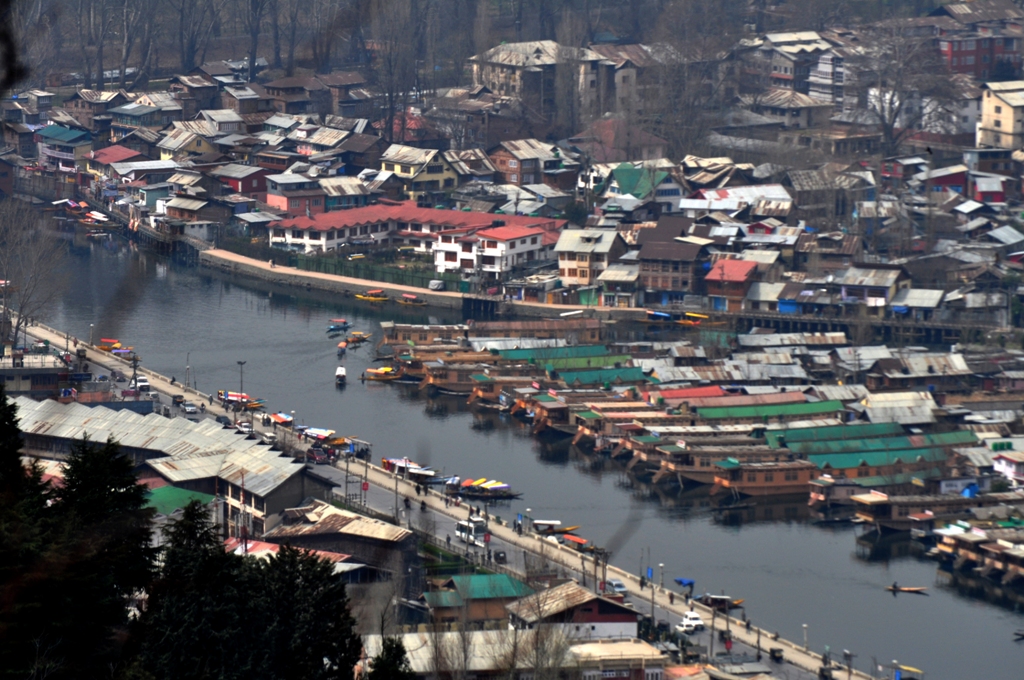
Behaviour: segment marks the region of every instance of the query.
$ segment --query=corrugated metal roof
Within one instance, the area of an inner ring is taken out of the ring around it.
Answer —
[[[422,165],[431,161],[439,152],[434,149],[423,149],[397,144],[393,144],[385,150],[381,157],[381,161],[385,162],[414,165]]]
[[[975,444],[978,440],[974,433],[966,430],[956,430],[951,432],[916,435],[905,435],[892,437],[839,439],[797,442],[787,440],[786,445],[791,451],[809,456],[828,454],[853,453],[866,453],[880,451],[907,451],[915,449],[941,449],[958,445],[966,446]]]
[[[708,420],[734,418],[763,418],[813,415],[840,412],[844,410],[843,402],[835,401],[783,404],[743,407],[732,407],[700,409],[699,413],[700,417]]]
[[[198,210],[206,206],[208,203],[207,201],[184,198],[179,196],[172,199],[166,203],[166,207],[191,211]]]
[[[791,345],[796,346],[806,345],[825,346],[847,345],[848,341],[844,332],[828,332],[826,333],[778,333],[756,334],[743,334],[737,336],[737,342],[742,347],[774,347]]]
[[[400,542],[411,536],[412,532],[399,526],[346,511],[332,506],[322,501],[315,500],[311,506],[284,510],[288,523],[278,525],[265,536],[280,539],[296,536],[332,534],[336,533],[362,537],[389,542]]]
[[[516,602],[511,603],[505,607],[509,613],[528,623],[536,623],[556,614],[566,611],[599,598],[597,594],[581,586],[573,580],[552,588],[541,590]],[[609,600],[608,604],[617,604]],[[617,605],[627,611],[622,605]]]
[[[608,253],[617,240],[624,247],[621,237],[615,229],[567,229],[562,231],[555,247],[555,252],[596,253]]]

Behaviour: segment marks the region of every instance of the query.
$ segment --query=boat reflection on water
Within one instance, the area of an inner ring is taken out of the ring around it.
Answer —
[[[1018,585],[1003,585],[997,581],[972,573],[952,569],[946,566],[940,566],[936,573],[936,583],[941,587],[965,599],[976,600],[980,599],[1003,608],[1018,612],[1024,611],[1024,588]]]

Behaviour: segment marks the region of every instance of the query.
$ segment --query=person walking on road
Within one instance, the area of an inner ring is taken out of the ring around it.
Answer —
[[[446,545],[449,550],[451,546],[451,539],[450,534],[446,534]]]

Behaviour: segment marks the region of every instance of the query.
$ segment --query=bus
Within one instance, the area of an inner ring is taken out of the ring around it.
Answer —
[[[466,520],[459,521],[456,525],[456,538],[466,544],[482,547],[485,547],[484,535],[487,533],[485,520],[478,516],[473,516]]]

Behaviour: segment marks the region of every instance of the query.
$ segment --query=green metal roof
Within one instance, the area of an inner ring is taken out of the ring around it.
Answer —
[[[581,345],[577,346],[499,350],[498,354],[504,359],[514,361],[528,361],[533,358],[539,362],[555,359],[589,357],[603,356],[610,354],[610,350],[604,345]]]
[[[664,441],[662,437],[647,435],[645,436],[639,436],[630,438],[634,441],[641,443],[656,443],[660,441]]]
[[[942,433],[881,438],[875,439],[853,439],[797,442],[786,442],[789,449],[796,453],[808,455],[835,453],[881,451],[961,445],[975,444],[978,440],[974,433],[966,430],[960,430]]]
[[[504,574],[474,574],[470,575],[457,575],[450,578],[456,590],[465,600],[480,599],[501,599],[525,597],[535,592],[531,588],[521,581]]]
[[[623,367],[625,368],[599,369],[586,371],[562,372],[560,375],[567,385],[579,384],[586,385],[621,382],[622,383],[633,383],[645,381],[646,377],[640,367]]]
[[[844,410],[843,402],[836,400],[831,401],[783,404],[775,404],[739,407],[726,407],[704,408],[698,409],[698,414],[701,418],[709,420],[724,419],[765,418],[784,416],[797,416],[814,415],[838,412]]]
[[[493,378],[488,375],[484,374],[474,374],[470,376],[471,381],[482,382],[493,382]]]
[[[625,364],[631,360],[631,355],[603,355],[601,356],[569,357],[545,360],[545,366],[547,370],[564,370],[597,368],[610,367],[617,363],[621,364]]]
[[[920,471],[912,473],[903,473],[892,475],[857,478],[851,480],[858,485],[867,488],[898,484],[908,484],[914,479],[931,479],[941,477],[941,472],[939,468],[934,468],[927,471]]]
[[[455,591],[431,591],[423,593],[424,600],[430,608],[455,608],[463,606],[464,602],[459,593]]]
[[[48,125],[34,132],[50,142],[55,142],[69,144],[80,142],[87,142],[91,139],[89,132],[64,127],[59,125]]]
[[[555,397],[548,394],[538,394],[533,396],[533,399],[538,402],[547,403],[558,401],[559,400]]]
[[[675,444],[657,447],[658,451],[669,454],[685,451],[685,449]]]
[[[149,490],[148,494],[147,507],[154,508],[158,514],[168,515],[179,509],[183,508],[193,500],[197,500],[204,505],[211,503],[216,498],[212,495],[171,486],[165,486]]]
[[[922,459],[928,462],[945,462],[949,456],[943,448],[920,448],[914,449],[891,450],[808,455],[807,459],[821,469],[828,467],[835,469],[850,469],[865,464],[871,467],[876,467],[894,464],[897,460],[906,463],[912,463]]]
[[[603,416],[591,410],[586,410],[575,413],[575,415],[581,418],[589,420],[599,419]]]
[[[724,469],[736,469],[740,467],[740,463],[737,459],[733,458],[727,458],[726,460],[718,461],[714,463],[715,466]]]
[[[878,423],[854,424],[821,427],[801,428],[772,431],[766,432],[766,439],[772,448],[779,448],[797,442],[879,437],[905,434],[905,430],[900,424],[892,422]]]

